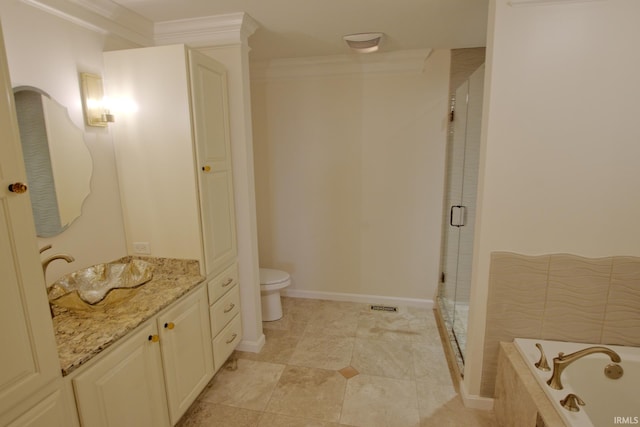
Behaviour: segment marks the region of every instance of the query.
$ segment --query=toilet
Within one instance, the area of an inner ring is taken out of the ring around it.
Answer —
[[[290,275],[286,272],[278,270],[264,268],[260,268],[259,272],[261,293],[262,321],[273,321],[278,320],[283,317],[280,295],[280,290],[290,285],[291,281]]]

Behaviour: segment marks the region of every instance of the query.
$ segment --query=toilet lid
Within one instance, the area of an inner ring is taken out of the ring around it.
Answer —
[[[272,269],[260,268],[260,283],[263,285],[270,285],[284,282],[290,278],[289,274],[283,271],[277,270]]]

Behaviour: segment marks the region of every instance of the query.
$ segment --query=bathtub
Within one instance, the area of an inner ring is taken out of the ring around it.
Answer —
[[[516,338],[514,341],[517,349],[523,357],[539,383],[567,425],[573,427],[609,427],[631,425],[640,425],[640,348],[620,346],[604,345],[618,353],[622,360],[619,364],[624,370],[622,377],[615,380],[607,378],[604,374],[604,368],[612,362],[607,355],[599,353],[588,355],[575,361],[564,370],[561,377],[564,388],[560,390],[551,389],[546,383],[553,371],[553,358],[560,352],[567,354],[592,346],[590,344]],[[569,392],[579,396],[585,403],[578,412],[571,412],[561,406],[560,402]],[[539,360],[540,351],[536,348],[535,343],[541,343],[551,370],[546,372],[538,369],[533,365]]]

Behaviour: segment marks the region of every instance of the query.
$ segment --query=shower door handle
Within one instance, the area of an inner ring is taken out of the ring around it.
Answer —
[[[466,206],[460,205],[452,205],[450,209],[450,225],[456,227],[461,227],[465,225],[466,210]],[[454,213],[455,215],[455,222],[454,219]]]

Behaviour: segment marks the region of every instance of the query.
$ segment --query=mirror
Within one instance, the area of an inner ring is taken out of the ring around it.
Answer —
[[[89,151],[84,142],[83,131],[72,122],[65,107],[53,100],[45,92],[33,87],[22,86],[14,89],[15,102],[19,129],[37,236],[42,237],[52,237],[64,231],[81,213],[83,203],[90,192],[90,182],[92,171],[92,161]]]

